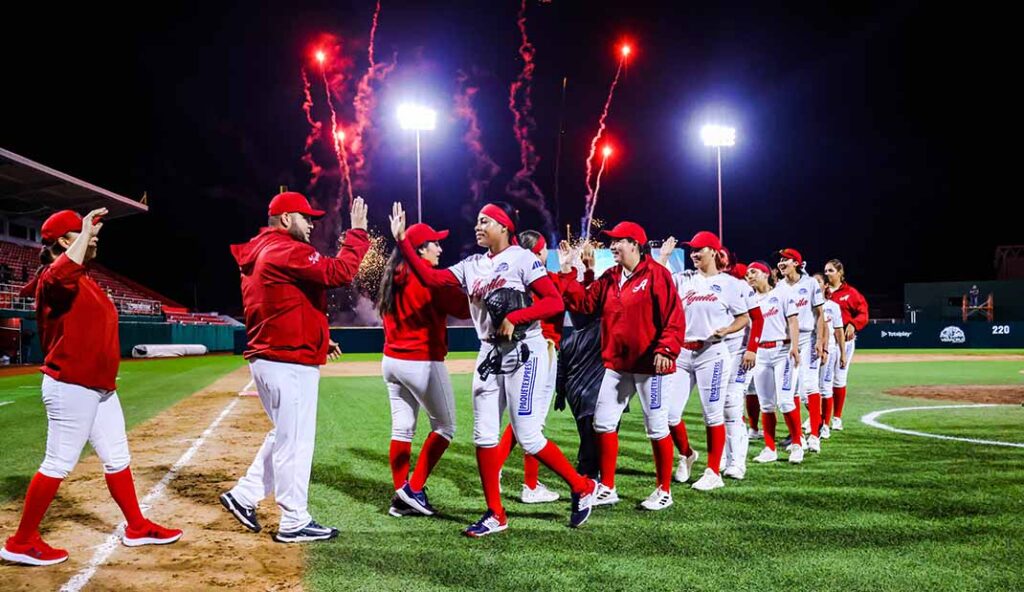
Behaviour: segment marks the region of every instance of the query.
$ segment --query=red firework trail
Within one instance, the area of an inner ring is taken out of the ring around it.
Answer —
[[[375,65],[374,50],[375,52],[375,37],[378,24],[378,20],[381,9],[381,2],[378,0],[376,4],[375,11],[373,17],[369,38],[368,51],[369,69],[372,70]]]
[[[344,153],[343,143],[339,137],[339,131],[337,121],[337,114],[333,104],[330,84],[327,77],[326,70],[321,59],[321,69],[327,101],[330,110],[331,118],[331,136],[339,168],[342,172],[344,177],[344,184],[351,203],[352,198],[351,185],[348,175],[348,168]],[[344,138],[344,132],[341,132],[341,138]]]
[[[520,148],[521,165],[515,176],[514,181],[528,181],[532,178],[539,161],[534,144],[530,138],[530,134],[537,126],[532,115],[532,101],[531,97],[535,49],[528,39],[526,27],[526,0],[522,0],[517,17],[517,23],[521,36],[520,55],[523,61],[523,67],[520,73],[510,86],[509,107],[514,116],[513,131]]]
[[[454,96],[455,115],[467,122],[467,130],[461,139],[469,149],[474,161],[468,175],[472,200],[470,205],[471,215],[475,217],[476,213],[483,201],[487,187],[500,170],[498,166],[485,150],[481,140],[482,135],[476,110],[473,104],[473,100],[480,87],[467,85],[468,76],[460,70],[457,75],[458,88]]]
[[[312,147],[321,133],[322,127],[321,123],[313,118],[312,114],[313,100],[311,94],[311,85],[305,68],[302,68],[301,73],[304,89],[304,101],[302,107],[310,127],[310,131],[305,141],[302,161],[310,167],[311,173],[311,178],[309,184],[310,189],[316,183],[322,171],[322,167],[317,165],[312,155]]]
[[[357,84],[356,93],[353,101],[355,120],[352,130],[351,150],[356,179],[356,183],[362,187],[368,174],[366,157],[367,147],[366,134],[373,127],[371,116],[376,103],[374,87],[374,83],[381,83],[395,67],[397,62],[397,53],[392,59],[391,63],[379,64],[375,62],[375,39],[378,26],[381,4],[378,0],[371,25],[368,48],[369,66]]]
[[[598,171],[595,182],[595,186],[592,197],[588,202],[587,213],[585,220],[585,226],[583,230],[585,240],[589,239],[591,222],[598,198],[600,187],[601,177],[605,169],[608,158],[613,152],[611,147],[606,145],[602,150],[602,158],[601,165]]]
[[[342,130],[338,130],[334,136],[335,151],[338,156],[341,170],[347,195],[349,208],[351,208],[353,201],[353,191],[345,145],[346,133]]]
[[[602,113],[599,119],[599,125],[598,130],[592,140],[589,153],[586,162],[586,176],[585,180],[587,189],[587,195],[586,200],[589,205],[595,191],[591,186],[591,181],[593,166],[593,159],[595,155],[598,143],[602,136],[606,126],[605,122],[608,115],[615,90],[629,53],[628,51],[623,51],[615,76],[611,84]]]

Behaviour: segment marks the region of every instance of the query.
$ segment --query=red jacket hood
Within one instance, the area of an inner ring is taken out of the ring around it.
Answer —
[[[251,275],[258,255],[268,245],[283,241],[295,240],[284,229],[265,227],[249,241],[245,243],[229,245],[231,252],[239,266],[242,275]]]

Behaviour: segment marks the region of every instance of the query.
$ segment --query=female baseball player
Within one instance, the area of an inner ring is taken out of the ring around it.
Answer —
[[[86,264],[96,257],[99,233],[103,225],[100,219],[108,210],[101,208],[90,212],[83,218],[73,211],[63,210],[52,215],[42,224],[41,233],[44,246],[40,257],[43,265],[36,279],[24,291],[35,291],[40,340],[45,357],[42,369],[42,397],[48,420],[46,452],[43,462],[29,485],[19,526],[0,551],[0,558],[20,564],[37,566],[57,564],[68,559],[68,551],[49,546],[41,537],[38,527],[62,482],[76,465],[86,442],[90,442],[103,463],[107,487],[127,520],[121,542],[127,546],[174,543],[183,535],[181,530],[164,528],[145,518],[140,509],[129,464],[130,459],[123,415],[115,384],[120,358],[117,311],[109,296],[88,276]]]
[[[557,377],[558,355],[563,329],[564,311],[546,319],[541,319],[542,334],[548,345],[549,358],[548,379],[546,384],[542,385],[549,397],[553,396]],[[528,504],[558,501],[561,495],[539,482],[539,462],[533,455],[524,454],[524,477],[520,500]],[[542,264],[546,265],[548,250],[546,240],[539,232],[532,230],[525,230],[518,235],[519,244],[534,254]],[[499,445],[506,459],[516,442],[511,424],[504,431]],[[558,286],[558,274],[548,271],[549,278]]]
[[[827,262],[824,271],[831,294],[831,299],[839,304],[845,328],[846,347],[845,352],[847,365],[837,370],[834,382],[834,407],[835,415],[831,422],[832,430],[842,431],[843,426],[841,417],[846,398],[848,372],[855,350],[856,332],[864,329],[868,322],[868,305],[863,295],[853,287],[846,283],[844,266],[837,258]]]
[[[417,256],[407,236],[404,211],[399,203],[394,203],[391,218],[392,231],[405,258],[416,275],[428,288],[459,287],[469,295],[471,315],[482,343],[473,382],[474,437],[480,474],[488,509],[478,521],[465,529],[466,536],[481,537],[507,529],[507,518],[500,497],[499,473],[503,459],[499,447],[501,415],[507,406],[515,437],[527,454],[533,455],[569,483],[573,493],[573,505],[569,523],[572,528],[582,525],[589,517],[596,483],[579,475],[555,443],[545,438],[542,430],[551,396],[543,387],[547,382],[548,348],[542,335],[539,321],[559,313],[564,308],[559,294],[543,266],[534,255],[516,244],[514,212],[507,204],[487,204],[480,210],[475,228],[478,245],[487,249],[486,253],[472,255],[446,270],[435,270]],[[531,293],[536,299],[531,305],[511,311],[499,322],[492,317],[487,304],[497,305],[500,298],[525,300]],[[517,339],[517,331],[525,335]]]
[[[823,420],[820,426],[820,433],[814,434],[823,439],[830,439],[830,428],[827,422],[831,416],[832,409],[835,375],[839,369],[845,369],[846,364],[845,335],[841,311],[838,304],[830,299],[830,292],[821,273],[815,273],[814,277],[822,288],[826,299],[822,309],[829,335],[828,346],[829,353],[819,371],[820,381],[820,391],[822,396],[821,411]]]
[[[672,446],[668,425],[667,402],[663,400],[665,376],[674,372],[685,329],[683,311],[669,271],[647,255],[647,235],[640,225],[628,221],[602,232],[612,239],[611,248],[615,265],[593,282],[592,258],[584,257],[589,261],[585,287],[577,281],[575,272],[563,263],[561,277],[567,306],[571,312],[589,314],[601,311],[602,354],[605,370],[595,410],[594,425],[599,447],[600,486],[595,505],[613,504],[619,500],[614,481],[618,451],[618,425],[627,403],[634,392],[639,395],[646,430],[653,447],[657,481],[655,491],[640,504],[643,509],[657,511],[671,506]]]
[[[742,425],[742,396],[737,396],[731,405],[727,404],[727,391],[733,371],[734,360],[726,341],[728,335],[740,337],[749,320],[747,303],[750,287],[739,285],[735,278],[720,270],[719,265],[727,264],[721,242],[715,234],[700,230],[685,245],[690,247],[690,257],[696,269],[673,274],[673,279],[681,301],[686,322],[684,343],[677,361],[677,369],[670,379],[668,421],[670,430],[675,431],[682,423],[682,416],[692,388],[696,384],[700,396],[708,440],[708,467],[700,478],[691,487],[702,492],[725,486],[721,476],[721,463],[726,441],[725,409],[728,405],[739,432],[746,438]],[[674,438],[682,455],[675,476],[676,481],[687,482],[696,453],[681,446],[679,438]],[[661,257],[667,260],[675,246],[674,236],[663,242]]]
[[[774,288],[768,289],[770,271],[765,263],[755,262],[748,265],[748,277],[757,292],[762,295],[760,304],[763,322],[752,325],[747,352],[755,352],[754,382],[761,407],[765,448],[753,459],[760,463],[775,462],[778,458],[776,447],[776,408],[782,411],[793,443],[788,462],[795,463],[802,462],[804,454],[801,444],[799,409],[795,401],[797,381],[795,370],[801,364],[799,312],[792,289],[784,282],[777,283]]]
[[[819,385],[818,369],[826,353],[826,330],[822,308],[824,296],[819,284],[804,271],[804,262],[800,253],[794,249],[789,248],[778,251],[780,259],[777,266],[780,272],[780,284],[784,284],[791,289],[797,307],[800,330],[800,342],[799,346],[801,355],[796,394],[800,398],[797,402],[797,415],[799,419],[799,402],[803,401],[808,409],[811,435],[807,439],[807,449],[813,452],[821,452],[820,440],[817,435],[821,421],[821,396],[818,391]]]
[[[383,322],[385,339],[382,374],[388,389],[392,421],[392,435],[389,456],[395,492],[388,514],[398,517],[414,513],[433,515],[435,511],[428,501],[424,486],[430,473],[453,439],[455,428],[455,405],[453,389],[444,360],[447,353],[447,316],[469,318],[468,302],[463,292],[455,287],[428,289],[409,269],[400,250],[396,247],[392,252],[380,285],[377,308]],[[417,255],[432,267],[437,267],[442,250],[439,242],[448,236],[448,230],[437,231],[428,225],[420,223],[408,227],[406,234]],[[409,478],[411,442],[415,433],[418,411],[422,407],[430,419],[431,430],[421,449],[415,469]]]

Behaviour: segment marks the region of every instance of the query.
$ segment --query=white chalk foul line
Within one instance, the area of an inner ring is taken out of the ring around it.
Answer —
[[[878,422],[877,418],[883,415],[891,413],[910,411],[972,408],[1017,407],[1013,405],[985,404],[962,404],[956,405],[922,406],[887,409],[869,413],[860,418],[863,423],[872,427],[896,433],[943,440],[964,442],[976,444],[1024,448],[1024,443],[1018,443],[950,436],[929,433],[897,428]]]
[[[141,501],[140,505],[151,505],[163,495],[167,486],[190,461],[206,440],[238,403],[238,399],[233,399],[192,445],[174,464],[164,476],[146,495]],[[120,545],[125,525],[122,521],[102,544],[98,546],[88,565],[77,573],[66,583],[60,588],[60,592],[79,592],[89,581],[98,569]]]
[[[12,401],[2,401],[4,402],[0,402],[0,407],[11,404],[14,402]]]

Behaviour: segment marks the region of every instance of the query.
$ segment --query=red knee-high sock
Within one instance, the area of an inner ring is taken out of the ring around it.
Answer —
[[[680,421],[680,423],[675,426],[670,426],[670,433],[677,449],[684,456],[689,457],[693,452],[689,442],[687,430],[684,421]]]
[[[811,393],[808,397],[808,409],[811,431],[810,433],[815,436],[820,436],[820,431],[822,419],[821,408],[821,393]]]
[[[526,454],[524,457],[524,484],[531,489],[535,489],[537,486],[539,478],[539,463],[537,458],[533,455]]]
[[[757,431],[759,426],[760,410],[759,400],[757,395],[746,395],[746,408],[747,416],[751,429]]]
[[[614,489],[615,485],[615,475],[619,443],[617,432],[609,432],[607,433],[595,433],[598,446],[600,478],[600,482],[607,487]]]
[[[706,426],[707,439],[708,443],[708,457],[707,466],[716,473],[720,473],[720,466],[726,440],[726,429],[724,424],[714,426]]]
[[[139,528],[146,522],[140,510],[130,466],[118,472],[105,474],[106,482],[111,495],[123,513],[129,527],[134,528]]]
[[[792,443],[796,445],[802,445],[802,435],[800,407],[798,406],[791,411],[784,414],[785,423],[786,423]]]
[[[833,413],[833,398],[822,398],[822,410],[823,420],[824,424],[828,424],[831,421]]]
[[[794,395],[793,398],[794,404],[797,409],[799,409],[801,405],[801,400],[799,396],[800,395]]]
[[[772,412],[770,413],[762,413],[763,433],[766,447],[773,451],[776,450],[776,432],[777,418],[776,413]]]
[[[670,491],[673,465],[673,443],[671,438],[667,436],[663,438],[651,441],[655,462],[657,485],[666,492]]]
[[[415,491],[421,491],[423,488],[427,479],[438,461],[447,449],[450,443],[445,437],[436,432],[431,432],[426,439],[420,451],[416,466],[410,481],[410,487]]]
[[[505,513],[501,500],[500,487],[498,475],[502,465],[501,451],[496,447],[477,447],[476,452],[478,467],[487,507],[499,517],[503,517]]]
[[[397,440],[391,440],[389,452],[389,461],[393,479],[395,490],[402,488],[408,478],[409,474],[411,451],[411,443]]]
[[[834,416],[841,419],[846,398],[846,393],[847,387],[834,387]]]
[[[545,446],[535,455],[528,455],[527,459],[532,459],[535,464],[538,460],[566,481],[575,494],[590,493],[592,486],[590,480],[580,475],[564,455],[558,446],[552,441],[548,440]],[[534,474],[534,487],[536,487],[536,468]]]
[[[508,424],[505,429],[499,442],[498,447],[501,455],[502,465],[504,465],[513,448],[517,445],[517,441],[511,424]]]
[[[38,527],[49,506],[52,502],[63,479],[50,477],[37,472],[30,483],[26,493],[22,515],[18,528],[13,537],[14,542],[22,544],[28,543],[31,538],[38,533]]]

